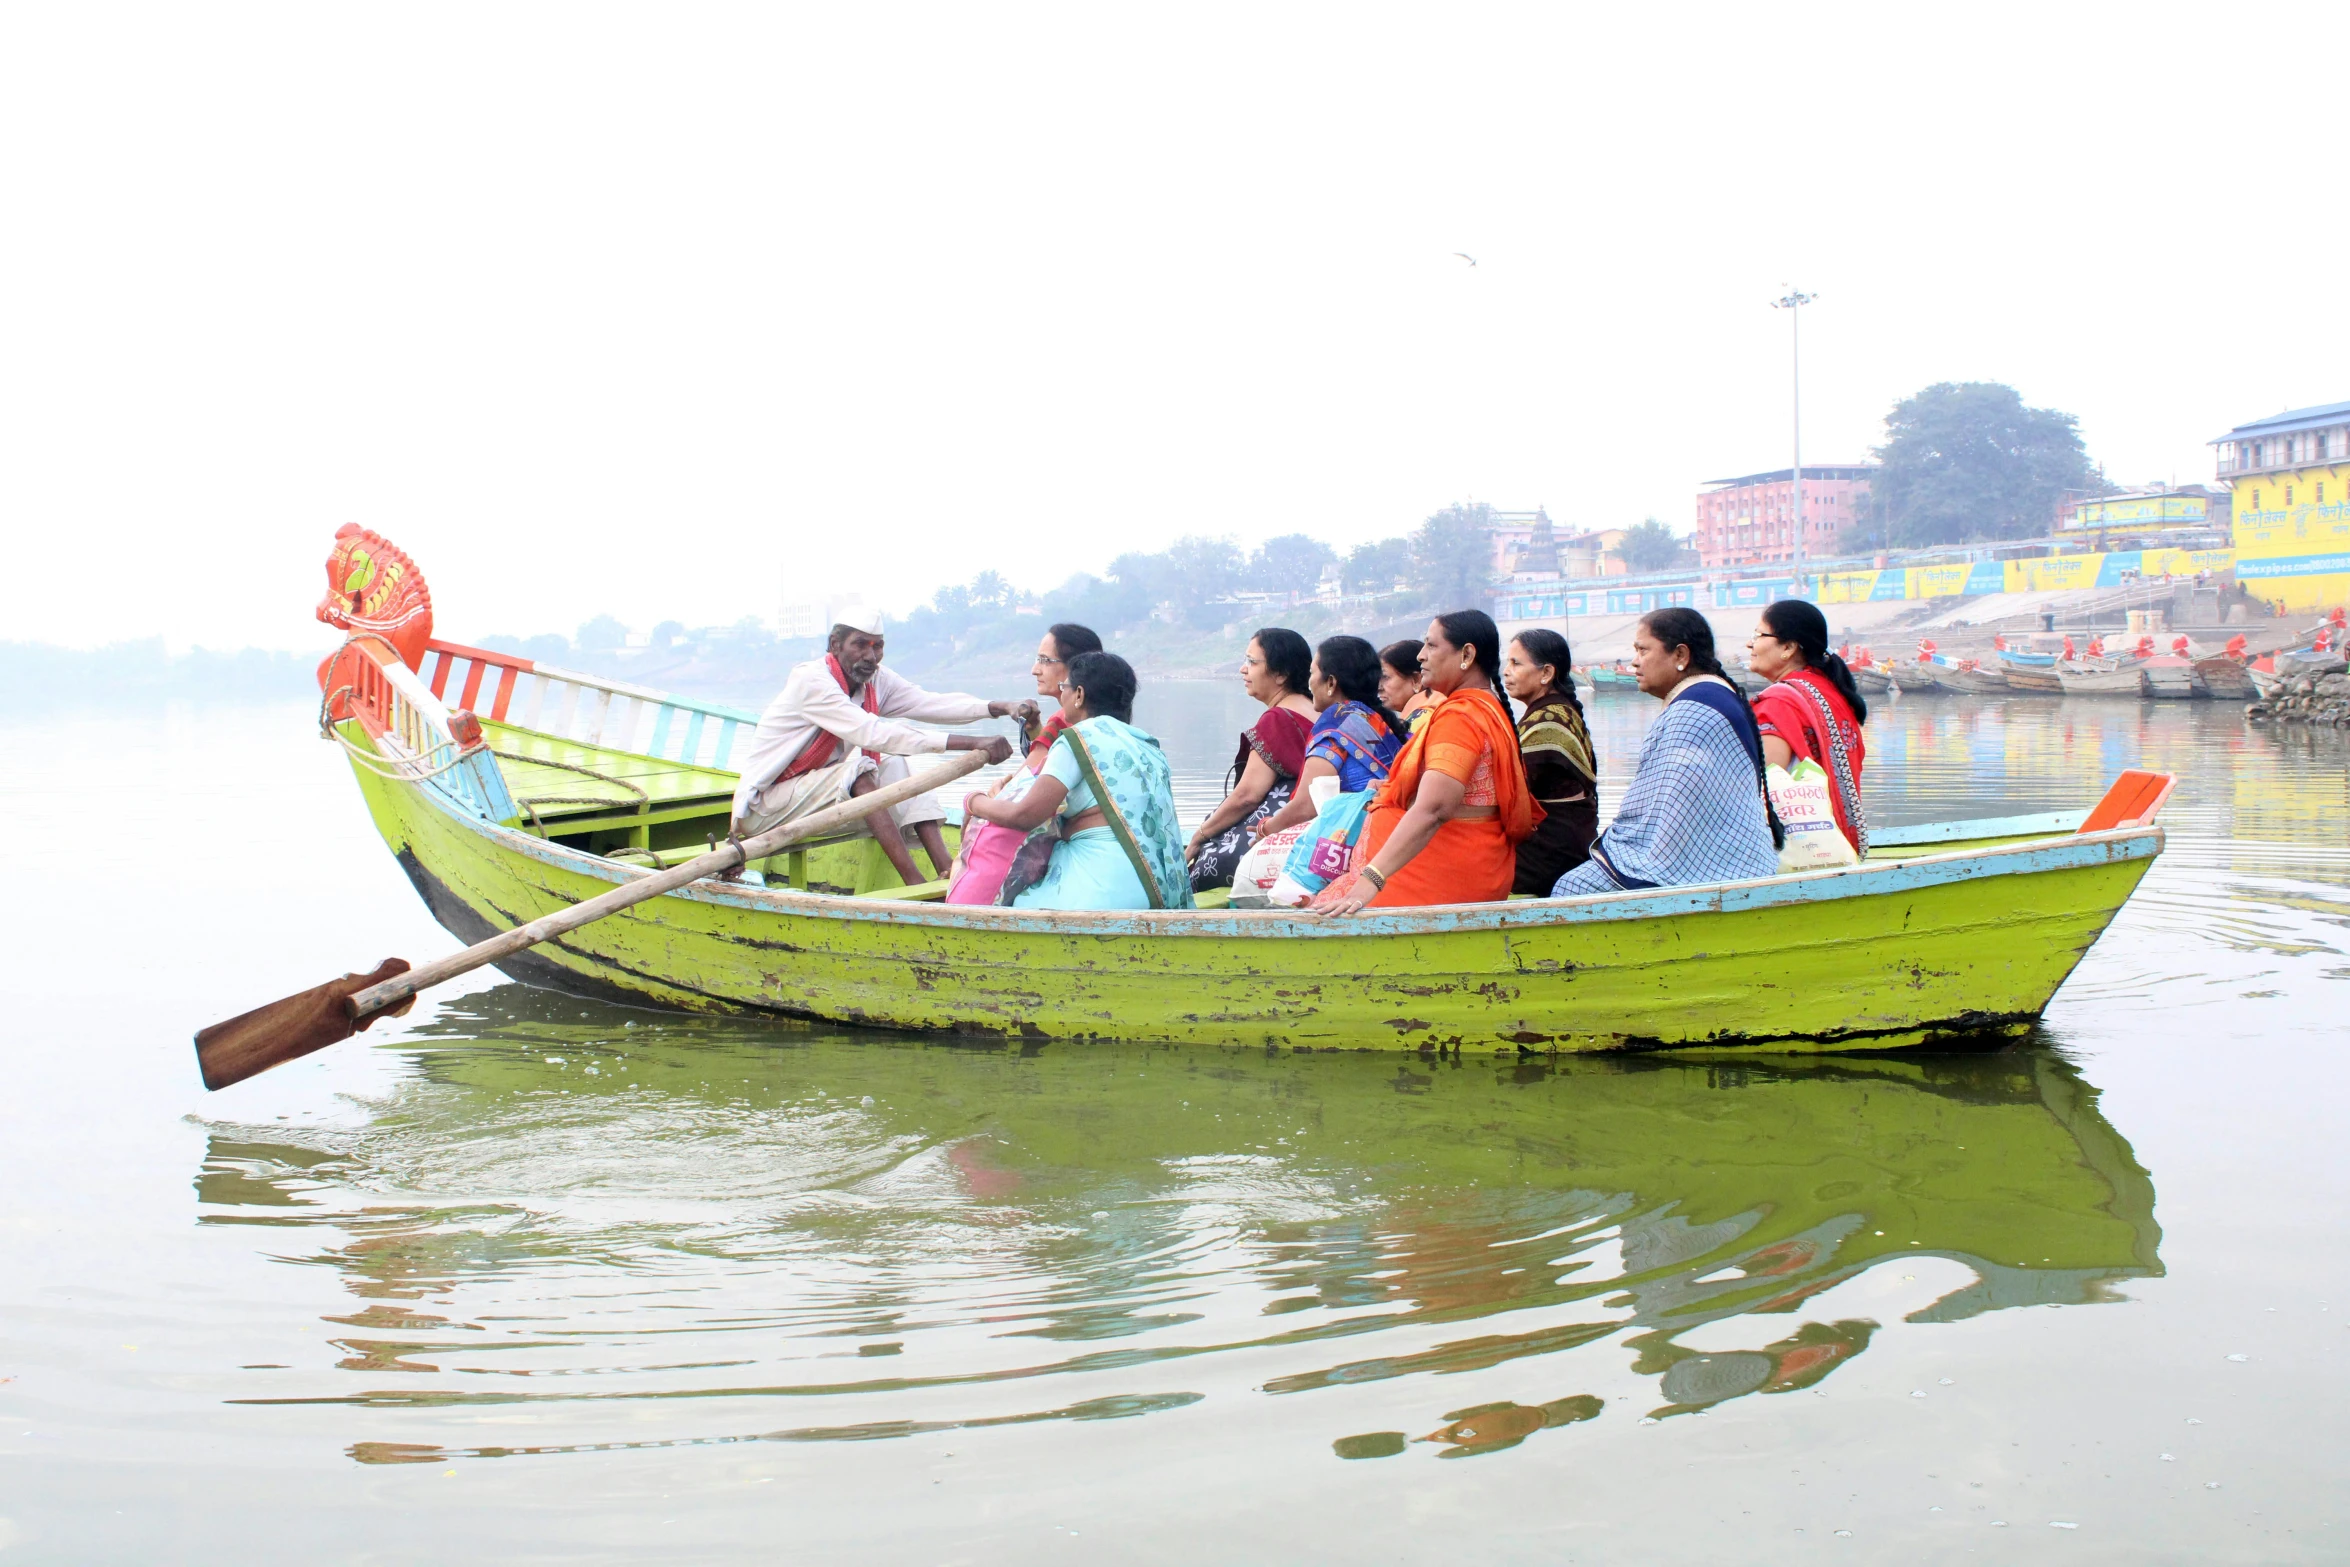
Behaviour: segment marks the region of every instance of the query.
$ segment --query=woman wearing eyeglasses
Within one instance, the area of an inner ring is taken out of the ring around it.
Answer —
[[[1039,704],[1025,704],[1020,711],[1026,755],[1024,762],[983,793],[1008,802],[1020,800],[1041,774],[1057,734],[1068,724],[1059,706],[1070,660],[1103,650],[1097,633],[1075,623],[1055,623],[1042,636],[1032,670],[1045,719],[1038,721]],[[979,819],[966,810],[960,847],[950,874],[945,903],[993,905],[1025,833]]]
[[[1839,827],[1860,857],[1868,856],[1868,828],[1859,785],[1867,748],[1861,731],[1869,708],[1844,660],[1829,648],[1827,623],[1820,609],[1805,600],[1783,600],[1766,607],[1748,644],[1748,668],[1771,683],[1751,702],[1766,763],[1785,768],[1804,758],[1816,762],[1830,778],[1830,801]]]

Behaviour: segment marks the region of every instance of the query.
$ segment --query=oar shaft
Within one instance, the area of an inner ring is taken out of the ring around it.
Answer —
[[[352,996],[349,1004],[353,1020],[363,1021],[431,987],[632,906],[752,860],[764,858],[798,841],[824,834],[929,791],[986,765],[987,752],[973,749],[940,766],[760,834],[737,845],[731,842],[672,868],[630,881],[608,892],[487,939],[461,951],[416,967]]]

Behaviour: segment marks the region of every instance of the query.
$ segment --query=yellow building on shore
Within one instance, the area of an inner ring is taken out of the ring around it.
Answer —
[[[2350,603],[2350,401],[2289,411],[2238,427],[2211,443],[2218,449],[2218,477],[2233,489],[2233,536],[2236,578],[2251,594],[2290,613],[2308,613]]]

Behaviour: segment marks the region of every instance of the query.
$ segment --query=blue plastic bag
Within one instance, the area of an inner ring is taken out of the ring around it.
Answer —
[[[1361,836],[1365,815],[1372,796],[1367,790],[1338,794],[1319,809],[1313,823],[1292,848],[1283,865],[1282,878],[1311,897],[1344,871],[1351,850]]]

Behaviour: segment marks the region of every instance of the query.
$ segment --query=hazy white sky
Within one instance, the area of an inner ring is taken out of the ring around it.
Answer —
[[[1892,401],[1936,379],[1998,379],[2080,417],[2091,451],[2119,481],[2209,478],[2211,436],[2279,408],[2346,398],[2343,143],[2333,71],[2350,43],[2350,6],[1362,7],[300,6],[20,4],[0,12],[0,511],[10,543],[2,638],[308,647],[332,529],[361,520],[416,555],[450,636],[773,614],[790,572],[804,596],[859,589],[900,610],[986,566],[1038,587],[1183,534],[1307,532],[1345,548],[1468,498],[1598,527],[1654,515],[1686,528],[1700,481],[1786,462],[1788,322],[1767,304],[1791,281],[1821,296],[1805,316],[1806,458],[1861,458]]]

